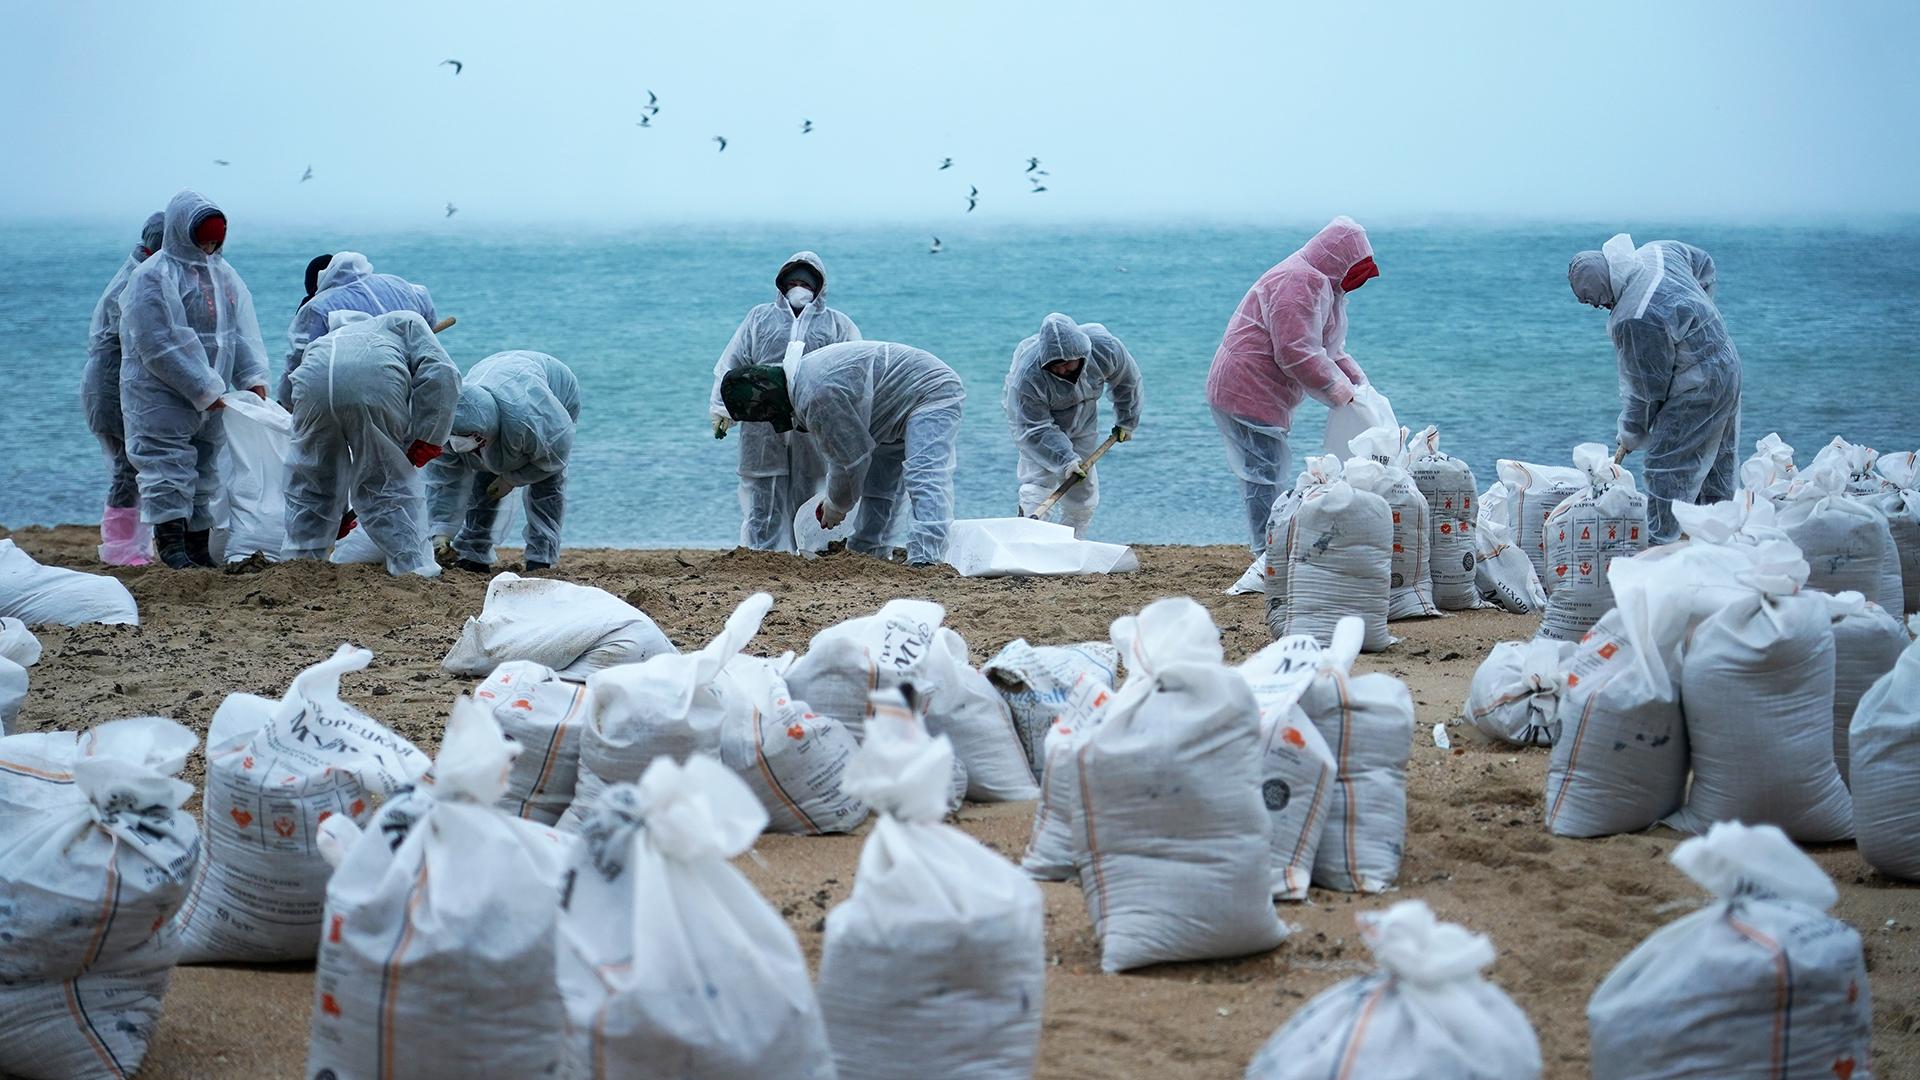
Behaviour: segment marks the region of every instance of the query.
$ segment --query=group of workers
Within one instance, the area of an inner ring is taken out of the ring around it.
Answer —
[[[374,270],[364,255],[342,252],[312,260],[276,396],[293,418],[286,482],[286,558],[321,558],[353,528],[364,528],[393,573],[437,574],[442,556],[464,570],[489,571],[500,504],[516,488],[524,490],[526,567],[544,570],[558,561],[567,465],[581,408],[578,381],[560,360],[531,350],[496,353],[462,376],[435,336],[435,310],[428,289]],[[779,265],[773,301],[752,307],[717,361],[708,409],[716,439],[738,427],[742,546],[794,551],[803,511],[826,531],[853,517],[849,549],[889,559],[902,531],[909,565],[933,565],[946,557],[964,390],[959,374],[933,354],[905,344],[864,340],[852,319],[828,305],[825,264],[806,250]],[[82,400],[110,466],[102,555],[110,561],[141,562],[138,523],[150,526],[158,559],[173,569],[215,565],[208,544],[220,479],[224,394],[269,392],[265,351],[246,286],[221,256],[227,219],[209,199],[185,190],[150,220],[94,310]],[[1678,539],[1669,503],[1731,497],[1740,402],[1740,363],[1714,303],[1715,266],[1699,248],[1667,240],[1636,247],[1625,234],[1571,260],[1569,282],[1578,300],[1607,309],[1620,372],[1619,455],[1642,450],[1654,541]],[[1254,282],[1232,315],[1206,378],[1206,397],[1242,490],[1252,549],[1261,551],[1272,503],[1291,480],[1289,437],[1294,409],[1308,396],[1332,408],[1351,401],[1367,374],[1346,350],[1347,296],[1380,273],[1364,228],[1343,215]],[[1103,326],[1054,313],[1014,349],[1001,401],[1018,454],[1017,503],[1024,516],[1053,501],[1060,521],[1083,537],[1097,507],[1101,398],[1112,399],[1111,441],[1129,440],[1141,421],[1142,373],[1123,343]]]

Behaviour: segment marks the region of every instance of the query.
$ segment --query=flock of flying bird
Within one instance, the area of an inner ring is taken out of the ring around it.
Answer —
[[[1044,180],[1051,174],[1042,168],[1040,158],[1028,157],[1022,176],[1030,183],[1030,193],[1037,194],[1049,191]],[[636,124],[639,128],[650,129],[654,126],[653,121],[660,111],[658,96],[649,89],[646,103]],[[971,213],[977,208],[980,192],[977,186],[970,185],[966,200],[966,213]],[[464,63],[456,59],[445,59],[438,66],[452,66],[456,77],[464,71]],[[723,153],[730,143],[725,136],[716,135],[710,140],[717,144],[717,153]],[[954,166],[953,157],[943,157],[934,171],[946,171]],[[814,132],[814,123],[809,119],[802,119],[799,133],[805,135]],[[304,183],[314,178],[314,168],[309,163],[298,182]],[[940,254],[944,248],[940,240],[936,235],[929,250],[933,254]],[[459,209],[449,201],[445,207],[445,218],[452,218]],[[214,165],[225,167],[231,164],[227,159],[214,159]]]

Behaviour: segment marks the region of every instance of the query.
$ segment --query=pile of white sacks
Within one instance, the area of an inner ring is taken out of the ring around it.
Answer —
[[[1883,459],[1836,438],[1806,469],[1794,469],[1791,448],[1769,435],[1741,469],[1743,487],[1730,502],[1703,507],[1675,504],[1685,541],[1636,553],[1631,543],[1595,555],[1605,574],[1591,578],[1582,552],[1563,560],[1561,534],[1627,535],[1645,513],[1627,478],[1608,483],[1607,469],[1589,446],[1575,452],[1587,480],[1541,519],[1546,579],[1561,582],[1550,594],[1538,639],[1498,644],[1474,676],[1464,711],[1467,721],[1503,742],[1553,748],[1544,802],[1547,828],[1558,835],[1593,836],[1639,830],[1660,822],[1697,834],[1720,822],[1775,825],[1801,843],[1856,839],[1867,861],[1890,876],[1920,877],[1920,807],[1892,793],[1920,785],[1920,663],[1907,625],[1916,540],[1915,454]],[[1509,501],[1556,482],[1552,472],[1503,462]]]

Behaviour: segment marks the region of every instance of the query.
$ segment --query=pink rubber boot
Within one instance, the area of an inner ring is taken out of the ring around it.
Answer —
[[[153,562],[151,527],[140,522],[138,508],[107,507],[104,511],[101,526],[102,541],[98,550],[101,561],[109,565],[134,567],[148,565]]]

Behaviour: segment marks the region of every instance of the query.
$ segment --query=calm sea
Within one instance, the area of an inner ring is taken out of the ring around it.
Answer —
[[[430,286],[440,311],[460,320],[442,339],[464,369],[499,349],[536,348],[568,362],[582,382],[584,406],[571,468],[566,542],[577,545],[728,546],[738,534],[733,442],[712,440],[705,411],[713,362],[747,308],[772,297],[772,273],[791,251],[811,247],[827,260],[831,303],[855,319],[867,338],[903,341],[933,351],[960,371],[970,390],[957,478],[961,517],[1012,513],[1014,457],[998,401],[1012,347],[1053,310],[1105,324],[1128,344],[1146,372],[1145,418],[1138,438],[1105,458],[1097,539],[1160,543],[1242,542],[1241,510],[1201,388],[1225,321],[1252,279],[1303,242],[1310,229],[1273,227],[983,228],[943,235],[945,252],[928,254],[929,236],[902,228],[693,227],[616,231],[494,229],[457,219],[443,231],[358,233],[233,226],[227,256],[252,288],[270,355],[278,365],[307,259],[326,250],[359,249],[375,266]],[[1443,447],[1471,462],[1484,488],[1498,456],[1564,464],[1576,442],[1611,440],[1617,400],[1614,361],[1601,314],[1573,301],[1563,275],[1570,254],[1607,238],[1605,226],[1377,228],[1372,234],[1383,276],[1352,297],[1350,348],[1410,426],[1439,425]],[[1635,228],[1637,239],[1682,238],[1707,248],[1717,259],[1723,309],[1746,366],[1744,443],[1776,430],[1807,457],[1836,433],[1886,450],[1920,446],[1920,225],[1864,230],[1665,225]],[[11,413],[0,429],[0,525],[97,522],[106,476],[76,400],[89,312],[143,215],[131,214],[126,228],[0,225],[0,320]],[[1309,403],[1295,420],[1295,458],[1318,448],[1325,411]]]

